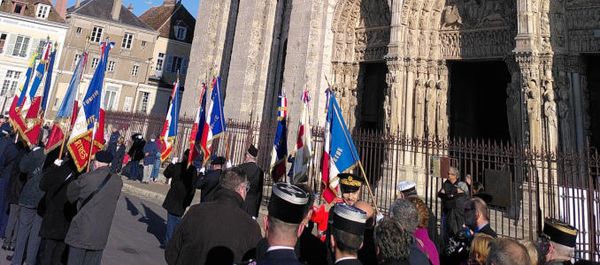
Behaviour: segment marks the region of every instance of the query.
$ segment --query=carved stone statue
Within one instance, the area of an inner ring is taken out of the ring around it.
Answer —
[[[558,129],[556,104],[554,98],[554,92],[550,89],[545,95],[544,111],[544,115],[546,119],[547,127],[547,134],[549,142],[549,146],[553,151],[557,147],[558,143],[557,138],[558,140]]]
[[[437,134],[439,139],[447,139],[448,135],[448,117],[446,112],[447,108],[447,86],[445,81],[441,80],[436,83],[437,92],[436,99],[436,112],[437,130]]]
[[[527,95],[527,107],[528,119],[529,123],[530,143],[533,147],[537,148],[541,148],[541,142],[542,138],[541,129],[541,116],[540,118],[541,106],[540,92],[536,80],[531,80],[525,85],[527,86],[525,90]]]
[[[568,84],[565,77],[563,82],[560,78],[558,84],[559,101],[558,102],[558,112],[560,123],[560,131],[562,136],[561,139],[561,143],[563,150],[568,152],[573,150],[571,148],[572,139],[571,135],[572,135],[571,121],[569,105],[570,107],[569,89]]]
[[[427,124],[426,128],[429,136],[430,137],[435,135],[436,119],[436,98],[437,94],[435,80],[429,79],[426,84],[426,99],[425,97],[426,105],[426,110],[427,116],[426,120]]]
[[[457,29],[463,23],[457,7],[455,5],[445,6],[443,13],[442,24],[442,28],[446,28]]]
[[[415,82],[415,102],[414,109],[415,107],[414,116],[414,122],[415,126],[414,130],[416,138],[423,136],[424,127],[424,123],[425,117],[424,118],[425,100],[425,88],[422,79],[418,78]]]

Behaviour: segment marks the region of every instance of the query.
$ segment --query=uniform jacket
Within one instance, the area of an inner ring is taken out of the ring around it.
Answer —
[[[222,170],[210,170],[204,175],[199,178],[196,184],[196,188],[201,189],[201,202],[206,202],[214,200],[214,196],[216,192],[219,187],[220,178],[222,174]]]
[[[24,156],[28,152],[23,148],[18,148],[17,158],[15,159],[10,172],[10,177],[8,184],[8,195],[7,199],[9,204],[18,204],[20,195],[23,188],[26,182],[28,177],[26,173],[21,173],[19,166],[20,162]],[[9,172],[4,170],[1,172]]]
[[[10,138],[5,137],[0,134],[0,178],[5,179],[5,181],[9,181],[16,160],[17,160],[19,152],[14,141]]]
[[[186,214],[168,244],[165,251],[165,259],[169,265],[185,265],[226,264],[238,263],[253,257],[257,243],[261,238],[261,231],[259,225],[243,209],[243,199],[238,193],[226,189],[222,189],[217,192],[214,201],[192,206]]]
[[[64,240],[70,225],[72,219],[76,213],[76,208],[75,204],[71,203],[67,200],[67,186],[76,179],[79,174],[71,161],[66,161],[60,166],[55,166],[48,168],[44,174],[40,183],[40,188],[46,192],[45,203],[45,209],[42,223],[39,235],[43,238],[47,238],[55,240]]]
[[[170,188],[161,207],[165,208],[170,213],[177,216],[183,216],[187,207],[190,205],[195,194],[194,183],[196,179],[196,169],[192,166],[188,168],[187,165],[187,161],[168,165],[164,172],[165,177],[172,179]]]
[[[265,256],[263,260],[258,260],[257,265],[281,265],[283,264],[288,265],[303,265],[303,263],[299,262],[294,251],[295,250],[281,249],[276,250],[268,251]]]
[[[128,154],[131,158],[132,161],[138,161],[143,159],[144,158],[144,154],[143,149],[147,141],[143,140],[135,139],[137,140],[134,140],[131,147],[128,152]]]
[[[120,139],[120,133],[117,131],[111,133],[108,143],[107,150],[111,155],[115,156],[115,151],[116,153],[118,142],[119,137]]]
[[[23,188],[19,200],[19,205],[29,208],[35,209],[44,195],[44,193],[39,186],[41,179],[43,175],[42,170],[46,157],[43,147],[35,147],[32,151],[26,154],[21,160],[19,166],[21,172],[28,174],[28,179]]]
[[[334,264],[336,265],[362,265],[362,263],[357,259],[348,259],[340,261],[336,263]]]
[[[98,192],[94,196],[85,206],[81,207],[81,203],[101,184],[109,173],[109,167],[102,167],[82,175],[76,180],[69,184],[67,190],[67,199],[72,203],[77,203],[78,212],[73,219],[70,226],[65,239],[65,243],[72,246],[89,250],[103,250],[106,245],[117,202],[123,185],[121,178],[117,174],[112,174],[109,180],[103,188]]]
[[[252,162],[248,162],[241,165],[239,167],[242,171],[246,173],[248,180],[250,184],[250,188],[247,194],[245,201],[245,210],[250,216],[257,217],[259,212],[260,207],[262,198],[264,176],[264,172],[256,163]]]
[[[481,233],[486,234],[493,237],[493,238],[497,238],[498,237],[496,232],[490,227],[489,223],[477,231],[474,232],[477,233]]]
[[[144,157],[143,161],[144,165],[152,165],[155,163],[156,159],[156,155],[159,151],[158,146],[156,140],[154,141],[147,141],[143,148]]]

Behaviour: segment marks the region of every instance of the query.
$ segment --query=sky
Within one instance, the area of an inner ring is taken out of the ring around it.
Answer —
[[[122,0],[124,5],[127,6],[132,2],[134,9],[134,13],[139,16],[148,9],[153,6],[158,6],[162,4],[164,0]],[[188,11],[196,18],[200,0],[182,0],[182,2]],[[75,4],[76,0],[69,0],[69,7]],[[84,0],[80,1],[83,2]]]

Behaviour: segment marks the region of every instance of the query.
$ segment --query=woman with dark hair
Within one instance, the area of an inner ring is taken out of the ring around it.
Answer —
[[[374,235],[375,243],[378,255],[379,265],[409,265],[410,246],[413,244],[413,237],[410,232],[403,228],[401,224],[393,218],[384,218],[375,228]]]

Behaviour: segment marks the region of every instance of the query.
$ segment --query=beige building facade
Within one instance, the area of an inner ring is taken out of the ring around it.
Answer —
[[[13,97],[24,83],[27,69],[31,58],[36,52],[40,54],[48,38],[52,43],[56,43],[57,53],[53,78],[53,84],[58,76],[56,71],[60,62],[67,33],[67,26],[64,19],[60,17],[50,1],[21,1],[17,3],[12,1],[0,1],[0,113],[8,112]],[[41,84],[39,94],[43,91],[44,84]]]
[[[80,100],[85,93],[101,56],[100,43],[108,39],[116,44],[109,54],[103,94],[103,101],[102,106],[108,111],[137,112],[152,114],[160,112],[154,106],[161,94],[156,86],[148,83],[149,72],[153,59],[153,55],[158,33],[144,23],[119,1],[89,0],[75,5],[67,10],[67,21],[69,28],[63,58],[59,68],[59,79],[57,87],[50,101],[51,111],[56,112],[61,104],[61,100],[67,89],[77,60],[85,49],[88,53],[88,61],[78,93]]]

